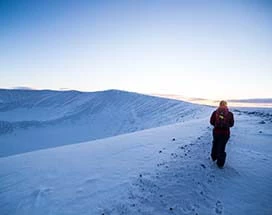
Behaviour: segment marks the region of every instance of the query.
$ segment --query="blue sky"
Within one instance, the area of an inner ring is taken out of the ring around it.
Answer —
[[[133,91],[144,93],[179,94],[185,96],[215,99],[272,97],[272,2],[243,0],[232,1],[158,0],[97,1],[45,0],[30,1],[0,0],[0,88],[8,88],[23,86],[40,89],[55,89],[66,88],[87,91],[92,91],[108,89],[117,89]]]

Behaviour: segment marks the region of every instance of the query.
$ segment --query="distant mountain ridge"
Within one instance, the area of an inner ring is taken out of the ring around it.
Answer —
[[[272,98],[256,98],[252,99],[240,99],[228,100],[231,102],[236,102],[251,103],[272,103]]]
[[[67,91],[37,90],[23,90],[0,90],[0,156],[3,156],[63,145],[113,136],[126,133],[170,124],[198,118],[209,108],[185,102],[169,99],[118,90],[112,90],[93,92]]]
[[[228,104],[233,107],[251,107],[268,108],[272,108],[272,98],[254,98],[252,99],[233,99],[227,100]],[[155,96],[166,98],[179,100],[193,103],[198,104],[214,106],[218,106],[220,100],[215,100],[200,98],[194,98],[186,97],[181,95],[169,94],[152,94]]]

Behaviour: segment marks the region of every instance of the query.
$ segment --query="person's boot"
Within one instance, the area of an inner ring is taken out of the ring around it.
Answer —
[[[217,164],[219,168],[223,168],[224,164],[225,164],[226,156],[226,152],[224,152],[224,153],[219,155],[217,160]]]

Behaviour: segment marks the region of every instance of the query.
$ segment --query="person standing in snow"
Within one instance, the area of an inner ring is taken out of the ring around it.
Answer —
[[[230,129],[234,124],[234,120],[233,113],[228,110],[227,103],[226,101],[220,101],[219,107],[212,114],[210,120],[210,124],[214,126],[213,133],[213,143],[212,147],[211,156],[212,160],[217,162],[218,167],[222,168],[224,166],[226,158],[226,154],[225,149],[227,143],[230,137]]]

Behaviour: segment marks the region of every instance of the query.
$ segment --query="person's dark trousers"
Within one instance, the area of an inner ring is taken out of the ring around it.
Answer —
[[[226,158],[226,154],[225,149],[227,143],[229,139],[229,136],[227,135],[217,134],[213,134],[213,144],[212,149],[211,156],[213,160],[213,161],[217,160],[217,164],[219,167],[223,167],[225,163]]]

